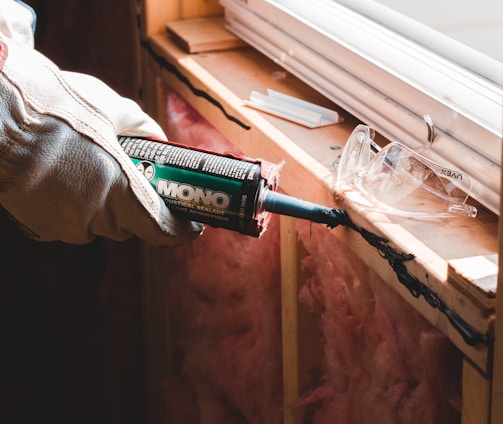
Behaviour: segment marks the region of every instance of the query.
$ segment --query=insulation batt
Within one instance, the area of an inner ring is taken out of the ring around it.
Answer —
[[[321,227],[298,220],[297,230],[301,241],[308,253],[302,261],[302,269],[308,277],[300,292],[299,301],[318,316],[324,344],[324,355],[321,378],[315,388],[296,401],[292,407],[298,423],[312,422],[318,424],[340,423],[349,424],[383,423],[388,424],[447,424],[460,423],[461,385],[461,354],[444,335],[430,324],[331,234]],[[300,417],[310,417],[308,422]]]
[[[313,318],[319,329],[319,337],[309,333],[309,342],[316,341],[312,349],[323,352],[319,370],[301,389],[303,394],[289,406],[282,403],[281,301],[278,218],[274,217],[260,240],[230,231],[208,227],[199,239],[166,252],[162,271],[166,286],[166,304],[170,313],[172,338],[175,346],[173,376],[160,382],[166,411],[166,424],[282,424],[285,407],[290,410],[296,424],[366,424],[370,423],[451,424],[460,422],[460,401],[461,355],[443,335],[429,324],[330,233],[324,226],[299,220],[297,228],[304,253],[300,264],[305,278],[299,297],[301,305]],[[168,131],[171,140],[220,152],[242,154],[175,93],[166,92]]]

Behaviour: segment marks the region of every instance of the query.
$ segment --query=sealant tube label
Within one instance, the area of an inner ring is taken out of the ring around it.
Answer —
[[[140,172],[145,176],[173,213],[186,219],[204,223],[216,227],[225,228],[258,237],[262,231],[262,225],[256,218],[257,213],[256,209],[259,192],[263,184],[260,162],[255,162],[193,148],[170,142],[163,142],[134,137],[119,137],[120,144]]]

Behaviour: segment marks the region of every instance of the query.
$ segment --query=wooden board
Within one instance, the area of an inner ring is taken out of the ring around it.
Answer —
[[[297,236],[295,228],[295,219],[288,217],[281,217],[281,266],[282,330],[283,378],[284,404],[288,405],[299,397],[299,360],[298,343],[299,339],[298,304],[298,281],[297,268],[298,264],[297,249]],[[294,424],[293,417],[289,414],[285,414],[284,424]]]
[[[486,308],[488,313],[494,311],[496,300],[496,290],[498,274],[498,254],[491,255],[482,255],[456,259],[448,261],[448,276],[449,282],[473,299],[481,308]]]
[[[489,424],[490,387],[492,385],[486,375],[481,374],[466,358],[463,362],[463,374],[462,397],[462,424]]]
[[[138,21],[140,28],[140,35],[142,40],[151,35],[162,33],[165,29],[166,22],[184,19],[188,19],[213,16],[223,16],[223,7],[219,4],[219,0],[189,0],[177,1],[155,0],[135,0],[132,5],[132,10],[138,13]]]
[[[170,37],[188,53],[196,53],[223,50],[244,46],[246,43],[225,28],[225,21],[223,17],[215,17],[211,18],[200,18],[174,21],[166,23],[166,29]]]

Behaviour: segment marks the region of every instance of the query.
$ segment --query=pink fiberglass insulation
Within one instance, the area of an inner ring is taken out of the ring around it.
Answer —
[[[166,409],[166,423],[235,424],[273,424],[281,422],[282,408],[280,279],[279,272],[279,234],[277,217],[273,217],[268,229],[259,239],[230,231],[208,227],[200,238],[194,242],[180,246],[170,252],[165,264],[167,285],[166,302],[171,314],[173,339],[176,346],[178,369],[173,378],[162,382]],[[220,152],[241,153],[174,93],[168,94],[169,140]]]
[[[430,325],[372,271],[360,261],[323,226],[298,221],[300,240],[307,252],[300,265],[307,276],[298,299],[314,314],[322,334],[321,344],[324,354],[319,378],[290,407],[297,424],[367,424],[372,423],[451,424],[460,422],[460,393],[461,355],[442,334]],[[173,377],[162,381],[167,424],[282,424],[282,402],[280,280],[278,220],[276,216],[259,240],[226,230],[208,228],[198,240],[167,252],[163,269],[166,274],[166,303],[171,314],[172,335],[175,346],[175,371]],[[169,92],[167,99],[170,140],[216,151],[241,153],[177,95]]]
[[[444,335],[432,326],[374,273],[324,228],[299,221],[297,225],[300,239],[309,254],[302,261],[303,271],[309,276],[300,293],[300,302],[319,317],[319,326],[323,335],[324,351],[321,378],[313,389],[297,400],[291,407],[298,423],[326,424],[333,423],[356,424],[380,423],[393,424],[451,424],[460,422],[461,386],[461,354]]]
[[[208,228],[208,232],[197,241],[177,248],[172,259],[176,266],[170,270],[167,294],[167,304],[171,310],[173,338],[179,353],[181,372],[178,379],[162,382],[167,395],[174,391],[178,397],[182,394],[188,408],[184,411],[179,410],[180,404],[176,397],[166,396],[167,423],[242,424],[256,424],[279,423],[282,411],[281,384],[281,350],[277,230],[270,228],[261,239],[251,238],[224,230]],[[185,421],[187,412],[194,421]],[[185,420],[179,421],[173,418],[182,416]]]

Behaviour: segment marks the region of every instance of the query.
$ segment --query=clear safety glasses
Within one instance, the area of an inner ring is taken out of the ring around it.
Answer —
[[[358,125],[349,137],[341,155],[337,173],[337,191],[357,190],[370,202],[371,206],[389,214],[420,218],[459,216],[476,217],[477,208],[465,203],[471,192],[471,181],[469,176],[457,170],[449,169],[430,160],[401,144],[393,141],[381,149],[373,140],[375,132],[367,125]]]

